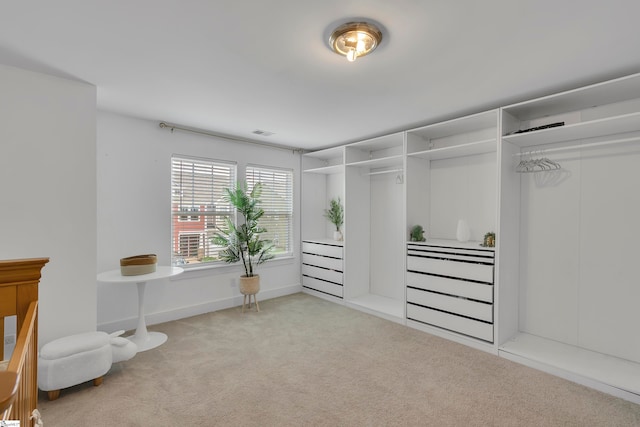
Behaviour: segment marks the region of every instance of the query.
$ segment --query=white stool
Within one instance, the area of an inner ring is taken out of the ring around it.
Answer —
[[[87,332],[57,339],[44,345],[40,351],[38,362],[38,385],[41,390],[48,392],[49,401],[58,399],[61,389],[73,386],[91,380],[96,387],[102,384],[103,376],[110,370],[112,363],[130,359],[137,353],[137,346],[129,340],[117,336],[124,332],[120,331],[110,335],[104,332]]]

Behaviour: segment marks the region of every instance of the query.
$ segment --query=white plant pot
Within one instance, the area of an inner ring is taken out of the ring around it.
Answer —
[[[343,240],[343,236],[341,231],[334,231],[333,234],[333,239],[336,241],[341,241]]]

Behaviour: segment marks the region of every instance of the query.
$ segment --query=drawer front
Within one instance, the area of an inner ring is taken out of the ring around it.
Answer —
[[[330,258],[330,257],[314,255],[313,254],[303,253],[302,256],[302,263],[305,264],[311,265],[339,271],[343,271],[343,263],[342,259]]]
[[[337,284],[316,279],[316,278],[304,276],[302,282],[303,287],[307,288],[328,294],[342,298],[343,296],[343,287]]]
[[[487,322],[493,322],[493,305],[481,302],[473,301],[458,297],[445,295],[419,290],[409,288],[407,291],[407,302],[429,307],[430,308],[436,309]]]
[[[456,258],[470,261],[492,263],[494,262],[495,253],[493,250],[446,247],[431,246],[408,244],[407,248],[410,255],[424,255],[447,259],[456,259]]]
[[[493,325],[478,321],[418,306],[411,304],[407,304],[407,318],[413,320],[439,327],[490,342],[493,342]]]
[[[411,272],[407,272],[407,286],[418,288],[425,290],[437,292],[450,295],[459,296],[489,303],[493,303],[493,285],[472,282]]]
[[[493,265],[479,264],[464,262],[411,256],[407,256],[407,269],[413,271],[428,273],[483,282],[488,283],[493,283]]]
[[[307,276],[316,278],[327,281],[333,282],[337,284],[343,284],[343,273],[333,270],[329,270],[312,266],[306,265],[302,265],[302,272],[303,276]]]
[[[343,259],[343,250],[342,246],[337,246],[321,244],[309,242],[302,242],[302,249],[303,253],[308,253],[326,256],[336,258]]]

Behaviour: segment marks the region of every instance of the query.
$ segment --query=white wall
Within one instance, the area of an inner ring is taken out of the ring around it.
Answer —
[[[258,300],[301,291],[299,255],[300,223],[299,205],[300,195],[300,155],[291,151],[263,147],[180,131],[171,132],[158,126],[158,122],[138,119],[100,111],[97,119],[98,137],[98,151],[97,155],[98,191],[98,272],[118,269],[120,258],[136,254],[157,253],[159,265],[169,265],[171,240],[170,191],[170,160],[172,154],[177,154],[233,161],[238,163],[238,179],[243,180],[244,169],[247,163],[294,169],[294,258],[270,261],[260,266],[261,288]],[[175,279],[149,283],[146,288],[145,301],[148,325],[198,314],[241,304],[242,299],[237,288],[237,279],[241,273],[241,266],[224,266],[219,268],[186,272]],[[137,316],[137,292],[135,286],[98,283],[98,330],[135,329]]]
[[[496,231],[496,206],[497,202],[496,179],[496,156],[494,152],[485,154],[431,161],[430,170],[430,204],[431,212],[429,225],[424,225],[428,230],[428,237],[455,240],[456,236],[458,219],[464,219],[468,222],[471,234],[470,241],[482,241],[486,232]]]
[[[0,65],[0,181],[2,185],[2,199],[0,203],[0,259],[50,257],[50,262],[43,268],[39,297],[39,345],[59,337],[96,328],[96,178],[95,174],[96,156],[96,90],[94,86],[83,83]]]

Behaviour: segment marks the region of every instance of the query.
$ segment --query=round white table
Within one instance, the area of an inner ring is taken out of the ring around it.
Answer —
[[[108,283],[136,283],[138,291],[138,324],[134,335],[127,338],[136,344],[139,352],[148,350],[159,346],[165,342],[168,338],[166,334],[158,332],[148,332],[144,312],[144,301],[145,287],[147,282],[157,280],[164,279],[181,274],[184,270],[179,267],[161,266],[157,266],[155,272],[141,275],[127,276],[123,276],[120,269],[99,273],[96,280]]]

